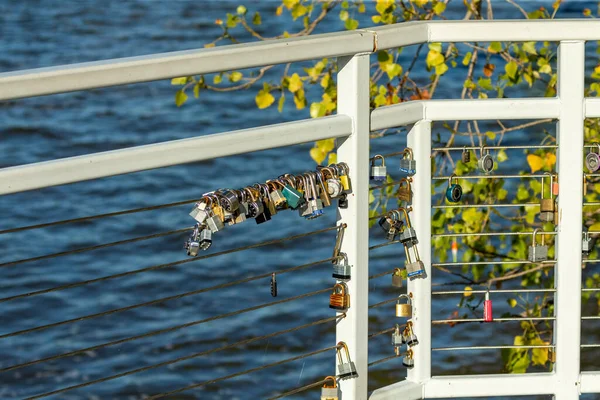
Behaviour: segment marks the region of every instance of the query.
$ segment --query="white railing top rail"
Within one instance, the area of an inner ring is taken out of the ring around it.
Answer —
[[[166,53],[11,72],[0,74],[0,100],[6,100],[151,81],[198,74],[203,74],[268,65],[374,52],[378,50],[430,42],[501,41],[523,41],[600,40],[600,21],[586,21],[566,19],[559,20],[434,21],[410,22],[379,27],[285,39]]]

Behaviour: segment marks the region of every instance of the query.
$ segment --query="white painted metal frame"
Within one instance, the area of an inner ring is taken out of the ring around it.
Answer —
[[[414,295],[414,321],[420,344],[415,349],[415,368],[408,373],[408,379],[374,391],[371,399],[407,399],[550,394],[561,400],[579,399],[579,393],[600,393],[600,372],[580,372],[580,296],[571,295],[581,290],[581,245],[583,121],[585,117],[600,117],[600,99],[583,99],[584,67],[584,43],[588,40],[600,40],[600,20],[510,21],[421,21],[347,32],[105,61],[0,74],[0,100],[14,99],[156,80],[189,75],[338,56],[338,116],[275,125],[8,168],[0,169],[0,195],[174,165],[334,137],[339,139],[338,160],[348,163],[354,190],[348,210],[339,210],[339,221],[348,225],[342,249],[353,266],[353,278],[349,283],[352,305],[346,317],[338,324],[337,339],[347,343],[359,373],[359,378],[340,383],[344,400],[367,399],[368,321],[368,187],[369,130],[415,124],[407,137],[418,165],[414,185],[415,211],[410,216],[420,238],[419,248],[427,273],[431,275],[430,181],[431,125],[433,121],[462,120],[554,118],[558,120],[558,163],[561,180],[561,194],[558,205],[561,221],[557,235],[556,312],[555,339],[557,358],[555,371],[551,373],[515,375],[431,376],[431,280],[427,279],[411,281],[407,287]],[[430,42],[497,41],[542,41],[560,41],[558,94],[556,98],[414,101],[385,107],[369,112],[369,55],[378,50]]]

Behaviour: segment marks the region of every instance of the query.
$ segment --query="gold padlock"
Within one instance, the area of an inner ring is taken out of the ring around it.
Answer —
[[[406,294],[401,294],[398,298],[396,306],[396,317],[411,318],[412,316],[412,303],[411,296]],[[404,298],[408,299],[406,303],[401,303],[401,299],[403,299]]]
[[[404,201],[408,204],[411,202],[412,192],[411,186],[412,178],[402,178],[399,183],[399,185],[397,193],[398,200],[403,201]]]
[[[556,210],[556,204],[553,195],[552,186],[553,188],[554,175],[548,172],[543,175],[548,175],[550,179],[549,194],[549,198],[545,198],[544,178],[542,176],[542,183],[540,205],[540,220],[547,222],[554,221],[554,214]]]
[[[330,303],[329,307],[333,309],[340,310],[344,311],[350,307],[350,298],[347,292],[347,288],[346,284],[342,283],[336,283],[333,288],[333,292],[330,296]]]

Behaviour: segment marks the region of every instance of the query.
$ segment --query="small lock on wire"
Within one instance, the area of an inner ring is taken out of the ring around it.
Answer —
[[[458,179],[454,173],[449,178],[448,186],[446,192],[446,199],[452,203],[456,203],[460,201],[462,197],[463,190],[460,184],[458,184]],[[452,183],[453,178],[455,181],[455,183]]]
[[[378,154],[374,156],[371,160],[370,175],[370,180],[381,181],[385,181],[387,177],[387,169],[385,165],[385,160],[383,156]],[[376,160],[381,159],[381,165],[376,165]]]
[[[322,386],[321,393],[321,400],[339,400],[339,389],[335,377],[331,376],[327,376],[324,380],[327,381],[331,381],[331,385],[327,382]]]
[[[485,294],[484,306],[484,310],[483,315],[484,322],[493,322],[493,314],[492,301],[490,298],[490,294],[489,289]]]

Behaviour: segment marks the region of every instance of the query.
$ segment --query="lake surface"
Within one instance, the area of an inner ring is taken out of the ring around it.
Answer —
[[[62,256],[29,261],[0,268],[0,284],[3,298],[141,269],[150,270],[57,291],[0,302],[0,336],[193,291],[329,258],[335,241],[333,230],[281,243],[173,265],[177,261],[187,259],[182,246],[188,234],[181,232]],[[281,115],[275,108],[257,111],[254,101],[255,89],[230,94],[205,92],[179,109],[174,105],[174,87],[167,81],[127,86],[0,103],[0,166],[5,167],[263,125],[308,117],[308,109],[299,111],[288,104]],[[0,72],[196,48],[215,39],[221,30],[213,21],[235,11],[236,2],[109,0],[102,1],[10,0],[0,3]],[[313,144],[307,144],[1,197],[2,220],[0,230],[199,198],[203,193],[221,187],[240,187],[285,173],[296,173],[315,168],[307,153]],[[24,398],[148,366],[335,316],[327,306],[329,293],[320,293],[308,297],[79,354],[0,373],[0,399]],[[272,299],[267,278],[23,334],[0,338],[0,368],[153,332],[331,287],[330,264],[326,262],[278,276],[279,296]],[[333,345],[336,331],[331,321],[289,333],[49,396],[55,399],[137,399],[232,374]],[[0,235],[0,264],[178,230],[192,226],[191,204]],[[181,393],[178,399],[263,399],[335,374],[332,351]],[[307,222],[292,212],[282,212],[267,224],[257,225],[251,221],[216,234],[209,254],[331,227],[335,224],[335,211],[327,210],[325,217]],[[520,329],[515,323],[496,327],[468,324],[434,329],[434,347],[509,344]],[[434,374],[497,373],[502,371],[500,352],[434,352]],[[403,265],[404,251],[396,244],[371,251],[370,272],[371,276]],[[249,12],[261,11],[264,34],[273,36],[288,28],[288,19],[274,17],[277,1],[247,2]],[[370,391],[406,376],[399,358],[371,368]],[[395,321],[393,302],[371,310],[369,332],[374,333],[390,328]],[[398,296],[387,275],[370,281],[370,305]],[[372,141],[372,154],[403,150],[407,140],[402,132]],[[375,361],[393,354],[389,332],[370,339],[368,360]],[[434,318],[448,318],[459,299],[450,297],[435,303]],[[579,18],[584,7],[595,9],[594,3],[569,2],[558,16]],[[437,94],[457,97],[464,78],[446,79]],[[520,16],[509,5],[498,2],[495,18],[514,18]],[[343,30],[342,23],[334,18],[318,32]],[[377,226],[371,230],[371,245],[386,241]],[[511,135],[511,145],[529,141],[524,130]],[[397,159],[389,160],[389,172],[398,180]],[[315,389],[289,398],[317,398]],[[434,274],[434,283],[448,282],[448,276]],[[522,162],[506,163],[516,171],[523,168]],[[591,366],[596,358],[589,356],[583,362]],[[430,75],[424,71],[416,76],[424,80]],[[544,137],[538,127],[530,132]],[[450,17],[462,17],[451,9]],[[363,19],[360,27],[372,25]]]

